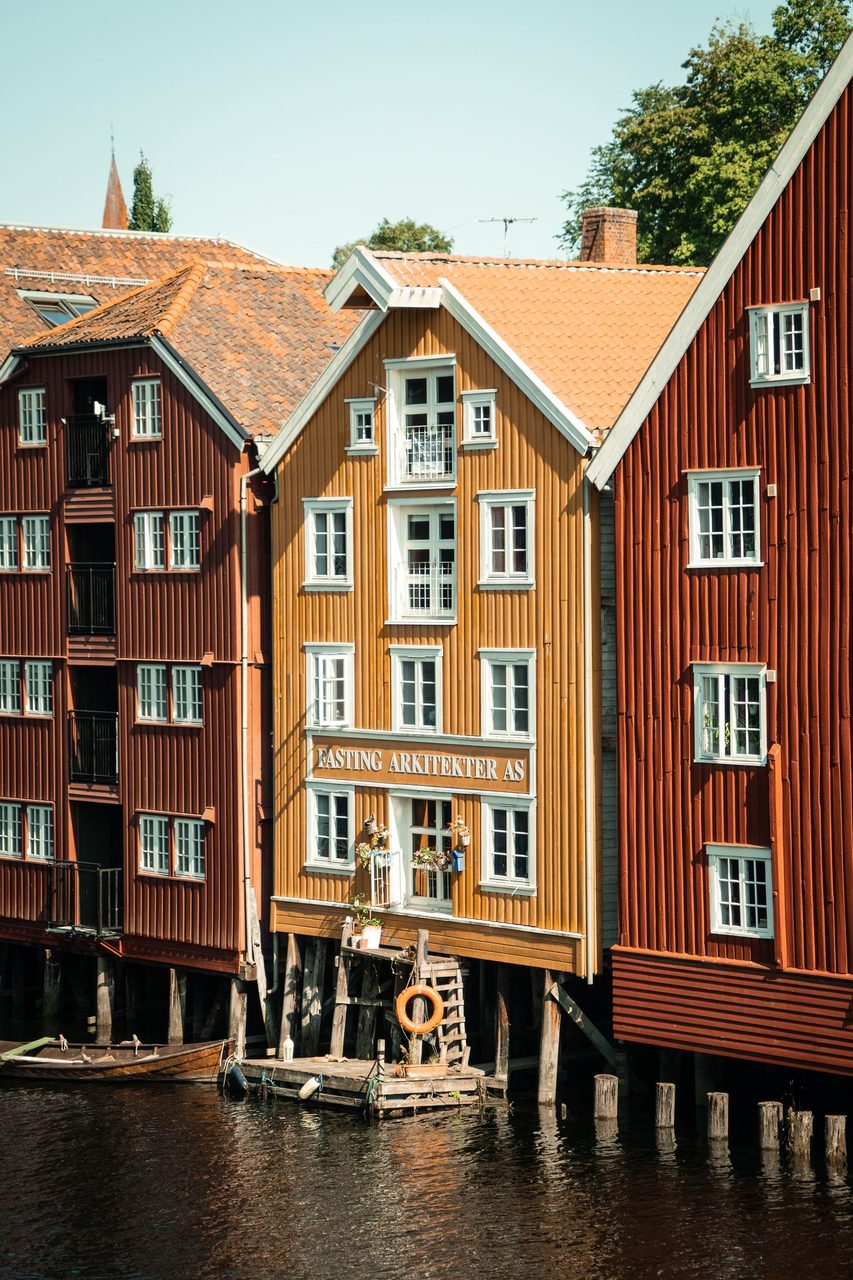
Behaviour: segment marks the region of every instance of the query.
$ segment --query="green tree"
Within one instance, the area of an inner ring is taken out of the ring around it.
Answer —
[[[684,65],[685,83],[675,86],[655,85],[633,92],[631,106],[622,112],[609,141],[593,150],[589,172],[580,187],[562,194],[569,213],[558,240],[570,254],[578,249],[583,208],[599,205],[614,205],[638,210],[638,255],[642,261],[707,265],[731,229],[852,29],[848,0],[789,0],[772,12],[772,35],[758,35],[748,22],[715,24],[705,47],[692,48]]]
[[[453,247],[453,240],[428,223],[419,224],[409,217],[392,223],[385,217],[368,237],[338,246],[334,251],[332,264],[335,269],[339,268],[357,245],[364,245],[370,249],[406,252],[423,252],[450,253]]]
[[[168,201],[161,197],[154,197],[151,169],[142,152],[140,152],[140,160],[134,170],[133,179],[133,197],[128,222],[128,229],[139,231],[168,232],[172,224],[171,208]]]

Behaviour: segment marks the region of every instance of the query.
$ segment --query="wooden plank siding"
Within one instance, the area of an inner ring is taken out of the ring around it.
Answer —
[[[432,938],[466,955],[498,954],[504,943],[503,930],[488,931],[490,923],[552,931],[548,941],[520,931],[511,942],[517,962],[579,968],[582,946],[562,935],[584,931],[584,857],[582,460],[573,448],[445,310],[391,311],[278,465],[278,500],[272,511],[275,703],[274,707],[276,856],[274,928],[331,934],[340,927],[340,913],[315,910],[310,903],[346,903],[353,888],[367,892],[366,875],[325,874],[306,868],[305,643],[334,641],[354,644],[354,723],[360,730],[390,730],[393,721],[389,644],[442,645],[442,733],[464,738],[481,735],[479,647],[536,649],[534,770],[537,890],[534,896],[480,890],[481,823],[479,797],[455,794],[452,811],[461,815],[473,833],[465,871],[453,875],[453,916],[482,923],[466,924],[422,913]],[[387,450],[384,359],[456,354],[457,482],[454,489],[429,494],[438,502],[454,496],[457,506],[457,622],[453,625],[389,624]],[[535,489],[535,588],[531,590],[479,590],[480,537],[478,491]],[[351,496],[353,507],[353,592],[327,593],[304,590],[303,498]],[[496,387],[497,449],[459,449],[462,433],[461,392]],[[375,395],[377,457],[345,456],[349,430],[347,398]],[[370,811],[388,821],[389,793],[365,785],[356,791],[356,827]],[[407,938],[417,925],[386,912],[384,927]],[[429,737],[419,736],[418,749],[430,750]]]
[[[850,379],[853,254],[849,223],[853,184],[853,90],[848,86],[686,352],[616,471],[615,488],[620,790],[620,953],[614,969],[616,1020],[622,1036],[667,1044],[665,1027],[693,999],[699,1010],[679,1043],[745,1056],[771,1056],[742,1020],[728,1026],[734,1002],[742,998],[744,962],[823,975],[815,989],[815,1013],[801,1005],[800,1040],[820,1035],[820,1002],[832,975],[850,975],[853,956],[853,738],[851,734],[851,559],[853,532],[850,493],[853,404]],[[776,743],[781,793],[771,795],[771,769],[693,763],[693,663],[697,662],[764,663],[778,678],[767,686],[768,745]],[[755,569],[689,569],[687,470],[758,466],[762,567]],[[705,844],[738,843],[772,847],[774,882],[781,892],[775,941],[711,935]],[[749,306],[806,300],[815,288],[821,296],[810,304],[811,376],[808,385],[750,387]],[[731,999],[713,1004],[700,995],[711,971]],[[749,996],[756,1029],[771,1025],[760,995]],[[665,998],[649,1001],[642,977],[652,971]],[[658,964],[639,952],[679,955],[679,967]],[[837,1069],[837,1046],[823,1058],[826,1069]],[[755,991],[770,991],[764,969]],[[710,969],[706,961],[730,961],[732,967]],[[780,816],[771,829],[771,800]]]
[[[0,390],[0,512],[48,511],[51,518],[51,574],[0,574],[0,656],[52,658],[55,664],[54,713],[50,722],[0,716],[0,797],[54,803],[56,858],[87,860],[87,849],[74,847],[68,798],[67,718],[73,668],[98,662],[116,673],[119,721],[119,803],[122,815],[125,908],[123,951],[128,956],[236,972],[244,939],[240,747],[240,477],[251,465],[187,391],[145,346],[30,357],[24,373]],[[85,659],[86,644],[66,636],[66,498],[76,527],[85,520],[85,502],[65,486],[65,429],[61,419],[72,411],[71,379],[105,377],[108,412],[114,414],[117,434],[109,453],[114,507],[102,504],[93,517],[100,523],[113,508],[116,552],[116,637],[114,646],[92,643],[92,660]],[[268,512],[250,496],[248,526],[251,572],[249,615],[252,870],[260,901],[264,842],[271,838],[261,768],[269,696],[268,608],[262,601],[268,542]],[[137,813],[144,811],[199,817],[208,809],[214,814],[205,840],[205,881],[140,874]],[[136,668],[138,662],[203,662],[203,727],[136,723]],[[200,507],[201,572],[135,572],[133,511]],[[32,919],[46,869],[24,861],[11,867],[0,857],[0,937],[15,934],[21,918]],[[146,375],[161,379],[162,440],[131,440],[131,380]],[[48,446],[28,449],[18,445],[17,391],[20,386],[46,387]]]

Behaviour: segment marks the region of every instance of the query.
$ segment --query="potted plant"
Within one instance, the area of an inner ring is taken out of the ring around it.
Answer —
[[[380,946],[382,926],[381,920],[374,918],[371,914],[371,905],[363,894],[356,894],[353,898],[351,903],[356,921],[361,931],[361,938],[360,945],[362,949],[374,949]]]
[[[415,868],[425,870],[446,870],[450,863],[450,854],[444,850],[437,850],[433,848],[425,847],[414,851],[412,855],[412,864]]]
[[[357,843],[354,850],[359,863],[362,867],[368,867],[373,857],[387,848],[390,836],[388,829],[383,824],[378,824],[371,814],[363,827],[363,832],[368,838]]]

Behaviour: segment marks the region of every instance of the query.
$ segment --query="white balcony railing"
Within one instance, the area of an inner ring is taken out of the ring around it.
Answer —
[[[455,565],[452,561],[430,564],[410,564],[399,569],[397,598],[399,616],[406,618],[433,618],[454,617],[456,612]]]
[[[455,476],[455,429],[453,424],[427,424],[419,425],[407,424],[404,431],[398,479],[403,483],[427,483],[441,481],[452,481]]]
[[[401,906],[404,900],[404,878],[402,854],[401,849],[391,849],[373,855],[370,862],[371,880],[371,903],[373,907],[389,909]]]

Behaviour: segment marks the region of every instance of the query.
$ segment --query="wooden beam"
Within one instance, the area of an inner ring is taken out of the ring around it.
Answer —
[[[167,1044],[182,1044],[184,1040],[184,1022],[186,1006],[187,979],[184,973],[179,974],[175,968],[169,967],[169,995]]]
[[[302,1003],[301,1026],[301,1056],[312,1057],[318,1053],[323,1000],[323,993],[327,940],[320,938],[312,938],[306,943]]]
[[[416,955],[414,972],[415,982],[421,982],[426,969],[428,952],[428,930],[418,929],[417,934]],[[419,1035],[411,1035],[409,1042],[409,1061],[414,1065],[420,1064],[422,1060],[423,1046],[423,1038]],[[422,1024],[426,1021],[426,1006],[425,1001],[422,997],[418,997],[412,1002],[410,1016],[415,1025]]]
[[[289,1036],[296,1046],[299,1039],[299,1024],[300,1002],[303,970],[301,953],[297,936],[290,932],[287,936],[286,956],[283,977],[282,1013],[279,1040],[278,1057],[284,1058],[284,1042]]]
[[[96,1001],[96,1044],[108,1044],[112,1037],[112,1024],[115,987],[113,961],[109,955],[97,955]]]
[[[19,1045],[0,1054],[0,1061],[4,1061],[19,1055],[25,1055],[53,1043],[53,1037],[46,1036],[25,1044]]]
[[[356,1054],[358,1059],[369,1059],[373,1057],[377,1008],[385,1004],[379,994],[377,965],[373,959],[364,959],[362,967],[361,993],[358,1002],[360,1006],[357,1031]]]
[[[583,1012],[577,1004],[568,994],[559,982],[554,982],[547,993],[563,1010],[590,1041],[606,1060],[615,1069],[618,1065],[618,1052]]]
[[[499,962],[497,966],[496,986],[495,1033],[495,1076],[504,1081],[508,1080],[510,1056],[510,1032],[509,999],[511,972],[508,965]]]
[[[217,1024],[224,1010],[228,985],[227,979],[223,979],[218,982],[216,992],[208,1013],[202,1025],[200,1035],[202,1042],[214,1037]]]
[[[544,994],[542,1000],[538,1094],[539,1105],[553,1105],[556,1100],[559,1054],[560,1025],[561,1021],[559,1000],[554,994],[554,989],[561,990],[550,971],[544,970]]]
[[[48,947],[44,952],[43,1001],[42,1011],[45,1024],[49,1024],[52,1030],[56,1030],[55,1022],[59,1014],[61,998],[61,979],[62,973],[61,952],[55,953]]]
[[[234,1053],[241,1058],[245,1056],[246,1044],[247,992],[244,983],[237,977],[231,979],[231,987],[229,1007],[229,1025],[228,1036],[233,1046]]]
[[[352,951],[347,945],[352,933],[352,923],[350,919],[346,919],[343,926],[340,946],[337,961],[336,1000],[332,1023],[332,1028],[329,1053],[333,1057],[343,1057],[344,1050],[349,989],[349,976]]]

